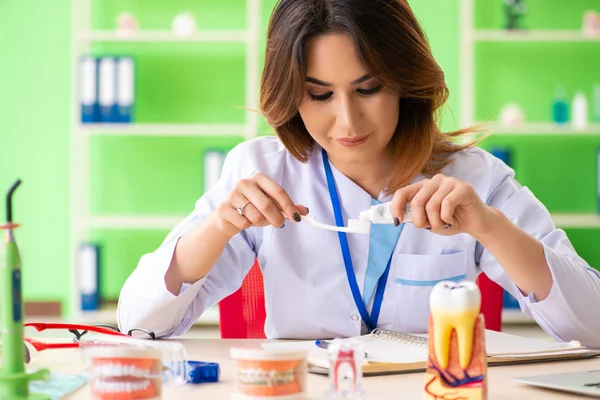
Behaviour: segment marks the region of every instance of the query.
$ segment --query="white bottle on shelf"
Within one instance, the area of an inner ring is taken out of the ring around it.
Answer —
[[[586,128],[588,124],[588,105],[586,97],[584,91],[578,91],[575,95],[572,106],[572,122],[574,130],[582,130]]]

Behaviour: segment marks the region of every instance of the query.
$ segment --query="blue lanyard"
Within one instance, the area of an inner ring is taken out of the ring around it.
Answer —
[[[373,331],[377,326],[379,316],[384,293],[390,269],[392,255],[391,254],[385,270],[378,282],[372,309],[371,316],[368,311],[362,299],[353,267],[348,244],[347,237],[345,232],[338,232],[339,239],[348,280],[354,300],[363,321],[364,321],[369,332]],[[327,182],[328,188],[335,217],[336,225],[340,227],[344,226],[339,199],[330,165],[325,150],[323,150],[322,155]]]

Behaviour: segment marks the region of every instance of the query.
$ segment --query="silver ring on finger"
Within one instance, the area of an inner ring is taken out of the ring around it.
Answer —
[[[244,216],[244,211],[245,207],[251,203],[249,200],[248,202],[243,205],[243,206],[235,208],[239,216]]]

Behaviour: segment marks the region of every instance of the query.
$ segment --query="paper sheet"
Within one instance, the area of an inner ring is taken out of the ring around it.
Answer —
[[[88,379],[85,375],[54,374],[51,374],[49,381],[37,381],[29,383],[30,392],[35,393],[44,394],[50,396],[52,400],[59,400],[87,383]]]

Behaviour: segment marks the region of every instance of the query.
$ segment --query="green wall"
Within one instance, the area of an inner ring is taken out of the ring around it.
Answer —
[[[14,197],[14,219],[23,225],[16,232],[17,240],[21,248],[24,268],[24,295],[27,299],[48,300],[68,298],[62,282],[69,276],[69,254],[68,245],[69,223],[69,146],[70,124],[69,116],[70,76],[70,0],[43,1],[27,0],[5,0],[0,3],[0,120],[0,220],[5,221],[5,192],[18,176],[23,182]]]
[[[431,46],[434,56],[444,72],[447,85],[451,94],[443,110],[441,126],[444,131],[451,131],[460,127],[460,98],[459,87],[460,83],[459,56],[460,31],[459,18],[459,8],[460,0],[410,0],[409,3],[424,29]]]
[[[0,139],[0,192],[18,175],[25,182],[17,194],[16,218],[24,224],[17,234],[24,254],[26,300],[58,299],[68,301],[68,293],[58,285],[68,277],[69,251],[68,247],[70,99],[70,1],[41,2],[9,0],[0,6],[0,48],[6,56],[0,66],[0,118],[4,127]],[[245,113],[237,108],[244,102],[244,47],[236,44],[95,44],[93,54],[131,54],[137,59],[136,122],[242,123]],[[107,136],[93,138],[91,182],[93,213],[164,214],[188,214],[202,191],[202,155],[206,148],[231,148],[242,138],[144,138]],[[590,65],[598,65],[599,49],[597,44],[483,44],[477,45],[476,114],[478,119],[495,118],[502,104],[517,100],[525,109],[529,120],[547,121],[555,83],[565,84],[570,98],[577,88],[589,90],[600,77]],[[483,147],[506,146],[512,148],[518,180],[527,185],[554,211],[595,211],[595,137],[583,136],[490,137]],[[94,28],[114,29],[116,15],[123,10],[137,14],[142,29],[168,29],[173,16],[182,10],[195,13],[199,26],[209,29],[242,29],[246,26],[244,0],[193,1],[131,0],[94,0]],[[411,0],[411,4],[425,28],[437,60],[444,70],[452,94],[444,113],[443,129],[450,130],[459,126],[459,0]],[[102,296],[115,300],[122,284],[142,254],[157,247],[168,231],[133,231],[97,230],[92,236],[102,247]],[[579,28],[581,11],[595,6],[596,0],[579,0],[576,11],[559,0],[528,0],[530,11],[524,22],[532,28]],[[477,25],[482,28],[501,28],[503,19],[501,0],[478,0]],[[578,230],[568,231],[581,254],[600,266],[592,251],[597,231]],[[263,0],[262,25],[264,31],[274,0]],[[568,186],[569,198],[560,188]],[[269,131],[263,121],[260,132]],[[19,40],[14,40],[14,32],[20,32]]]

